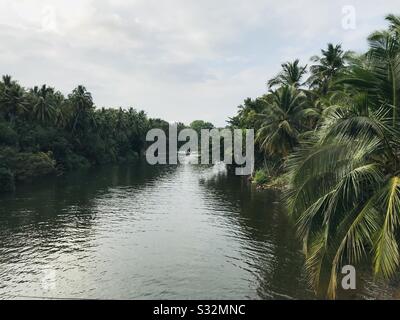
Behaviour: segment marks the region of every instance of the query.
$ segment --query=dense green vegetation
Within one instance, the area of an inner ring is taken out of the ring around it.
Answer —
[[[52,174],[60,174],[69,170],[110,163],[132,161],[141,156],[147,145],[145,140],[146,134],[151,128],[162,128],[168,137],[169,123],[165,120],[148,118],[143,111],[137,111],[132,108],[125,110],[121,108],[96,108],[91,95],[83,86],[78,86],[66,97],[60,92],[51,87],[45,85],[28,89],[23,88],[19,83],[6,74],[0,82],[0,192],[13,191],[17,182],[29,180],[42,176]],[[189,126],[197,131],[215,127],[211,123],[200,120],[195,120]],[[178,131],[186,127],[183,123],[177,123]]]
[[[310,281],[318,294],[336,298],[338,275],[342,266],[349,263],[355,265],[364,259],[370,261],[374,275],[386,279],[394,278],[400,263],[399,243],[400,237],[400,137],[399,133],[400,89],[400,16],[390,15],[386,18],[390,26],[386,30],[373,32],[368,38],[369,48],[366,53],[358,54],[344,51],[340,45],[330,45],[320,55],[312,58],[311,67],[301,66],[298,60],[283,64],[281,72],[268,82],[269,92],[256,100],[247,99],[236,116],[230,119],[231,126],[241,128],[255,128],[257,132],[257,165],[259,169],[254,177],[256,181],[273,183],[276,178],[286,181],[289,212],[296,224],[297,232],[303,244]]]
[[[83,86],[79,86],[66,97],[54,89],[45,85],[26,90],[9,76],[3,76],[0,86],[0,191],[11,191],[15,189],[15,183],[44,175],[61,173],[65,171],[97,164],[101,164],[124,161],[130,161],[137,158],[142,152],[145,147],[145,137],[148,130],[153,127],[168,128],[168,123],[159,119],[149,119],[143,111],[117,109],[96,109],[91,95]]]

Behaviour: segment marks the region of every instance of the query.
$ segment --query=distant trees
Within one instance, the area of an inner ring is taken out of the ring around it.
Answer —
[[[66,97],[51,87],[44,85],[26,90],[9,76],[5,75],[0,82],[0,191],[13,190],[16,182],[47,174],[98,164],[133,160],[139,157],[146,145],[145,137],[147,132],[150,128],[159,127],[168,130],[168,123],[160,119],[149,119],[143,111],[138,111],[132,108],[127,110],[120,108],[104,109],[96,109],[91,95],[84,86],[78,86]]]
[[[203,121],[204,120],[194,120],[194,121],[190,123],[189,127],[197,132],[200,137],[201,131],[202,129],[206,129],[209,130],[214,128],[214,126],[212,123]]]
[[[6,75],[7,76],[3,76],[3,80],[0,84],[0,100],[1,112],[4,118],[9,122],[14,123],[16,118],[19,116],[22,118],[28,110],[27,105],[26,94],[22,87],[19,86],[16,82],[11,79],[11,77]]]
[[[54,89],[44,85],[39,89],[37,86],[30,90],[31,100],[32,98],[31,104],[33,107],[33,115],[37,121],[43,124],[50,123],[54,123],[56,116],[56,105],[57,101],[55,95]]]

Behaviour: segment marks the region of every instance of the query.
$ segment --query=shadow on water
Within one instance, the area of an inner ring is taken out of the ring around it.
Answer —
[[[241,240],[241,251],[244,256],[242,261],[246,261],[248,270],[252,272],[257,282],[257,295],[262,299],[313,298],[313,293],[309,290],[306,282],[303,267],[304,261],[298,242],[294,237],[294,228],[289,222],[279,199],[279,194],[274,191],[258,191],[241,177],[220,175],[212,179],[204,181],[204,186],[215,201],[225,206],[235,204],[235,209],[224,213],[230,224],[236,224],[239,230],[231,236]]]
[[[96,198],[108,193],[110,189],[127,187],[140,189],[148,185],[155,184],[160,177],[170,174],[174,169],[173,167],[159,167],[149,166],[139,161],[135,166],[106,166],[77,171],[61,177],[46,177],[32,183],[20,186],[15,194],[5,194],[0,196],[0,217],[3,229],[19,228],[23,224],[30,224],[35,227],[45,220],[52,224],[48,231],[57,233],[58,228],[63,226],[65,221],[57,218],[64,215],[71,219],[79,219],[80,223],[90,226],[91,221],[95,218],[93,208]],[[59,221],[64,222],[57,226]]]
[[[256,277],[258,286],[257,291],[258,297],[262,299],[316,299],[315,295],[308,285],[303,256],[299,241],[295,235],[295,227],[289,220],[285,207],[281,200],[279,192],[271,190],[258,191],[245,179],[239,177],[222,174],[216,174],[210,179],[203,179],[202,183],[215,203],[219,203],[224,206],[235,204],[236,209],[224,211],[224,217],[230,221],[229,223],[238,225],[240,231],[231,235],[237,239],[241,239],[241,249],[243,260],[249,265],[249,269]],[[400,281],[396,280],[388,283],[373,279],[370,268],[371,262],[366,262],[357,268],[357,290],[344,291],[338,288],[338,299],[400,299]]]
[[[96,201],[114,188],[135,188],[139,190],[148,185],[155,184],[158,179],[171,173],[174,167],[152,167],[139,162],[133,166],[106,166],[77,171],[61,177],[47,177],[35,182],[19,186],[17,191],[13,194],[6,194],[0,195],[0,298],[15,297],[23,297],[27,294],[38,294],[43,297],[41,279],[45,271],[50,268],[58,269],[57,264],[62,263],[65,267],[60,270],[66,271],[71,260],[78,256],[85,257],[86,252],[90,252],[90,240],[96,238],[95,230],[92,228],[99,213],[96,209]]]

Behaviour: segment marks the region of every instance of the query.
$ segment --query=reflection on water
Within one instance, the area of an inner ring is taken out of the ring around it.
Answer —
[[[222,163],[212,167],[191,165],[187,160],[183,165],[152,167],[143,163],[127,166],[97,168],[56,179],[44,180],[33,185],[21,187],[15,195],[0,196],[0,298],[39,297],[157,299],[300,299],[315,297],[307,285],[300,248],[276,194],[269,192],[255,192],[243,178],[228,175]],[[376,297],[391,297],[387,287],[373,285],[368,281],[354,294],[353,298]]]

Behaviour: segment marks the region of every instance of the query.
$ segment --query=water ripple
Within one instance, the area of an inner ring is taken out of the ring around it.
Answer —
[[[26,296],[39,297],[165,299],[301,299],[313,296],[306,283],[303,267],[304,263],[299,246],[275,196],[268,193],[256,193],[239,178],[228,176],[225,166],[218,164],[213,167],[186,164],[178,166],[152,167],[142,164],[123,167],[108,167],[46,182],[41,186],[21,188],[16,195],[0,197],[0,299]],[[385,286],[372,287],[368,282],[358,296],[365,298],[373,296],[373,292],[390,292]]]

